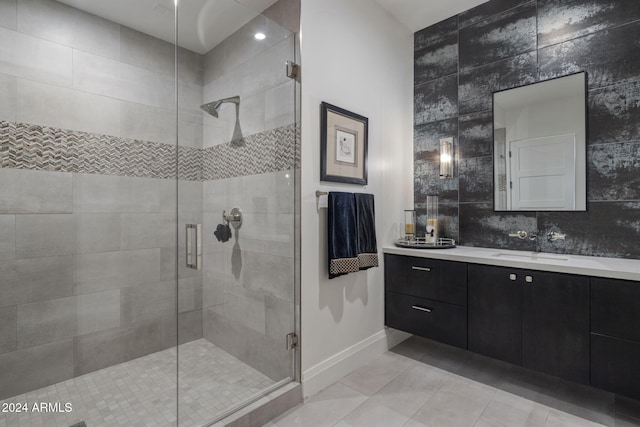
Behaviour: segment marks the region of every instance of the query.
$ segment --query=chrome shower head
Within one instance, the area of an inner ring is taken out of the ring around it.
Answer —
[[[217,118],[218,116],[218,111],[217,111],[222,102],[220,101],[216,101],[214,102],[208,103],[201,106],[200,108],[207,113]]]
[[[220,106],[224,103],[234,103],[239,105],[240,101],[239,95],[234,97],[226,98],[219,100],[214,101],[203,105],[200,108],[207,113],[217,118],[218,116],[218,110]]]

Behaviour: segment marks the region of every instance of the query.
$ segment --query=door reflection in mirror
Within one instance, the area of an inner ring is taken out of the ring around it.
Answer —
[[[494,93],[494,209],[500,211],[584,211],[586,207],[586,74],[583,72],[526,86]]]

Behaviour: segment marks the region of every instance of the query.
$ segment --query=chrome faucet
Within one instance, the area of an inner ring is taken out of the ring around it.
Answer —
[[[538,238],[537,233],[538,232],[534,231],[529,232],[522,230],[507,234],[510,237],[516,237],[522,240],[524,240],[528,238],[530,241],[534,241]]]
[[[525,231],[523,230],[512,233],[508,233],[509,237],[517,237],[521,239],[526,239],[528,235],[529,234]]]
[[[554,242],[558,240],[565,240],[566,234],[562,234],[555,231],[554,231],[547,233],[547,237],[550,242]]]

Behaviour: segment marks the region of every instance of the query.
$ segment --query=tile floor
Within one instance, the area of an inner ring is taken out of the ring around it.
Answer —
[[[337,427],[374,426],[439,427],[467,426],[484,427],[581,427],[600,426],[621,427],[640,426],[640,402],[623,399],[612,394],[533,372],[428,340],[413,337],[366,365],[266,425],[270,427],[304,426],[309,427],[333,426]]]
[[[87,427],[113,427],[117,426],[160,427],[176,425],[176,349],[172,348],[75,378],[31,392],[10,398],[0,402],[27,402],[30,409],[34,402],[72,402],[73,411],[68,413],[0,413],[0,427],[66,427],[85,420]],[[245,401],[274,384],[272,380],[204,339],[200,339],[179,346],[180,427],[196,427],[211,421],[223,412]]]

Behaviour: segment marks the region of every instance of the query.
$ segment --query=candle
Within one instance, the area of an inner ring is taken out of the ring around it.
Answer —
[[[415,210],[405,210],[404,213],[405,235],[405,239],[409,240],[413,240],[415,237]]]
[[[405,225],[405,234],[410,235],[414,234],[415,232],[415,228],[414,224],[408,223],[406,224]]]

